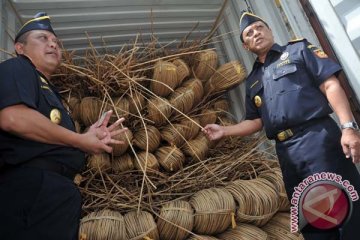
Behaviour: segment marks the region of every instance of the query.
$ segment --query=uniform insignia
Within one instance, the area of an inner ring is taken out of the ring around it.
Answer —
[[[328,58],[328,56],[325,52],[320,49],[317,49],[312,52],[318,57],[321,58]]]
[[[262,100],[260,96],[256,95],[254,98],[254,100],[256,107],[260,108],[259,107],[262,105]]]
[[[254,87],[259,81],[260,80],[256,80],[250,87],[250,89]]]
[[[280,56],[280,60],[284,61],[285,60],[289,57],[289,52],[285,52]]]
[[[297,39],[293,39],[288,42],[290,43],[294,43],[299,42],[304,40],[306,38],[295,38]]]
[[[44,78],[40,76],[40,80],[45,84],[49,84],[48,83]]]
[[[55,123],[56,124],[60,124],[61,120],[62,116],[61,118],[61,112],[57,109],[55,108],[51,110],[50,114],[50,118],[51,122]]]

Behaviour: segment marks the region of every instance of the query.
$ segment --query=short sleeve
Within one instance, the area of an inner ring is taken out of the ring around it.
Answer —
[[[252,102],[252,97],[250,91],[250,90],[247,86],[246,91],[246,96],[245,100],[246,114],[245,119],[248,120],[252,120],[257,119],[261,117],[259,113],[258,109],[255,104],[253,100]]]
[[[24,104],[31,108],[36,108],[39,95],[38,79],[36,71],[29,61],[23,57],[18,57],[6,61],[0,64],[0,109],[3,109],[9,106],[20,104]]]
[[[302,43],[302,50],[303,56],[307,70],[312,76],[317,86],[321,85],[323,82],[333,75],[337,75],[342,70],[341,66],[331,59],[320,49],[305,40]]]

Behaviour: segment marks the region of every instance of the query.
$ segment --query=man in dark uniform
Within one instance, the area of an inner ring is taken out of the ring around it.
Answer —
[[[276,141],[276,149],[282,171],[288,198],[291,199],[295,187],[307,177],[315,173],[328,172],[335,173],[350,181],[357,191],[360,192],[360,178],[355,166],[349,158],[355,163],[360,162],[360,139],[357,125],[352,114],[345,94],[336,76],[341,69],[339,65],[328,58],[324,52],[312,45],[304,39],[290,42],[285,46],[281,46],[275,43],[272,33],[266,22],[259,17],[248,12],[243,12],[240,21],[240,34],[244,48],[256,54],[257,58],[249,75],[246,82],[246,119],[238,124],[226,127],[213,124],[207,125],[204,130],[208,137],[212,140],[231,135],[246,136],[256,132],[264,127],[267,137]],[[354,239],[357,234],[357,225],[360,220],[360,210],[359,201],[354,201],[351,220],[340,231],[336,230],[321,231],[310,227],[301,230],[306,239]],[[334,111],[337,115],[341,125],[341,131],[330,115]]]
[[[73,182],[75,174],[81,171],[84,165],[84,152],[90,153],[111,152],[110,144],[123,144],[112,137],[123,133],[126,129],[119,129],[119,124],[125,119],[120,119],[107,128],[111,112],[106,113],[105,119],[91,126],[88,132],[81,134],[76,133],[73,122],[63,105],[59,95],[49,81],[51,76],[60,64],[61,58],[61,52],[56,35],[51,26],[49,17],[44,13],[40,13],[24,25],[16,36],[15,47],[18,56],[0,64],[0,157],[1,164],[0,173],[0,239],[4,240],[13,239],[59,239],[63,240],[77,239],[81,207],[81,198],[78,188]]]

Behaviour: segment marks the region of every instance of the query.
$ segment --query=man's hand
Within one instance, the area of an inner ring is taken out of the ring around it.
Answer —
[[[360,162],[360,136],[359,132],[353,129],[347,128],[349,129],[346,129],[342,130],[341,144],[345,155],[348,158],[352,157],[352,160],[355,164]]]
[[[81,149],[86,152],[96,154],[100,153],[104,151],[111,153],[113,148],[108,145],[111,144],[123,144],[125,142],[114,139],[113,137],[123,133],[128,129],[124,128],[119,129],[118,126],[126,119],[122,118],[118,119],[117,121],[108,127],[107,126],[109,122],[110,118],[112,114],[112,111],[108,111],[95,123],[94,123],[84,135],[85,138],[83,143]]]
[[[206,125],[202,131],[203,131],[210,140],[217,140],[223,137],[224,135],[224,131],[222,126],[215,124],[209,124],[207,125]]]

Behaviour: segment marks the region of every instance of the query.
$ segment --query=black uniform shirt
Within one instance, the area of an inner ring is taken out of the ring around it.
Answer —
[[[19,104],[23,104],[39,112],[50,119],[50,113],[53,110],[61,115],[61,121],[56,123],[72,131],[76,131],[72,120],[62,103],[59,95],[54,88],[41,73],[37,71],[35,67],[27,57],[21,55],[8,60],[0,64],[0,109]],[[59,162],[76,170],[80,170],[84,165],[85,157],[83,152],[75,148],[64,146],[42,143],[22,138],[0,130],[0,152],[1,160],[9,164],[16,164],[37,158],[41,158]]]
[[[327,55],[304,39],[302,40],[294,41],[285,46],[281,46],[274,44],[266,57],[264,64],[257,61],[254,64],[253,69],[246,81],[246,119],[254,119],[261,118],[267,135],[271,139],[275,137],[278,132],[301,124],[312,119],[324,117],[333,112],[326,98],[320,90],[319,86],[332,75],[337,73],[341,70],[340,66],[326,56]]]

